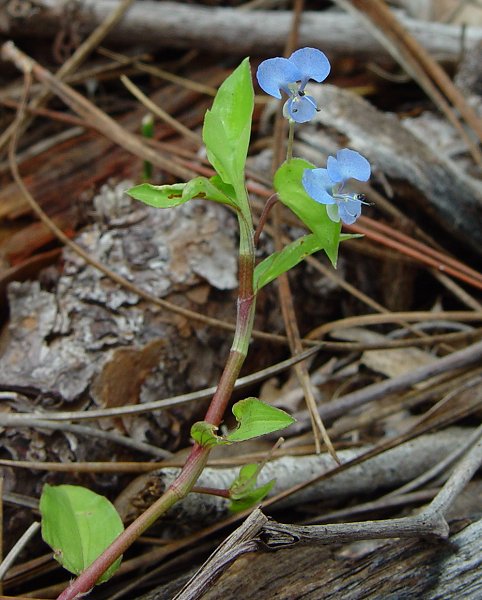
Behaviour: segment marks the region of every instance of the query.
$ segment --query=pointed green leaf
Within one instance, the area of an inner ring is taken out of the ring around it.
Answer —
[[[288,271],[309,256],[323,248],[323,243],[313,234],[309,234],[298,239],[291,243],[280,251],[272,254],[256,266],[254,273],[254,288],[258,290],[275,279],[281,274]]]
[[[231,503],[229,509],[233,512],[239,512],[259,503],[269,492],[275,484],[274,479],[261,486],[256,487],[257,479],[260,472],[260,465],[255,463],[246,465],[241,468],[238,476],[229,489]]]
[[[185,183],[178,183],[170,185],[166,185],[156,186],[148,183],[144,183],[129,189],[126,193],[133,198],[153,207],[160,208],[170,208],[184,203],[190,199],[183,196],[183,191],[186,185]]]
[[[237,176],[233,163],[233,155],[231,145],[226,134],[223,124],[219,116],[213,112],[209,110],[205,114],[203,130],[203,140],[206,146],[208,160],[225,183],[230,184],[236,187]]]
[[[231,502],[229,508],[230,512],[239,512],[259,504],[268,494],[274,486],[276,481],[274,479],[266,483],[253,489],[238,498],[231,498]]]
[[[157,208],[168,208],[177,206],[195,198],[202,198],[227,205],[237,210],[237,205],[232,186],[225,185],[219,177],[213,177],[209,179],[205,177],[196,177],[188,182],[157,186],[146,183],[135,186],[126,192],[135,199]]]
[[[264,402],[256,398],[251,397],[238,402],[233,405],[232,411],[239,424],[238,428],[234,431],[227,434],[224,438],[230,442],[240,442],[285,428],[292,424],[295,420],[287,413]]]
[[[43,489],[40,501],[40,510],[42,517],[42,536],[45,542],[53,549],[55,559],[70,572],[78,575],[90,565],[114,540],[123,530],[123,526],[120,516],[108,499],[80,486],[67,485],[53,486],[46,484]],[[106,582],[120,566],[121,557],[101,576],[97,583]]]
[[[219,445],[225,445],[231,443],[214,433],[219,429],[216,426],[205,421],[201,421],[193,424],[190,433],[193,440],[203,447],[213,447]]]
[[[215,177],[208,179],[204,177],[196,177],[188,182],[185,186],[183,192],[183,198],[191,199],[194,198],[203,198],[223,204],[228,205],[236,209],[237,205],[234,195],[234,189],[232,197],[225,192],[233,189],[229,186],[225,186],[221,180]]]
[[[229,488],[231,498],[236,499],[242,496],[243,493],[253,490],[256,484],[257,478],[261,467],[256,463],[253,463],[242,466],[238,475]]]
[[[274,179],[274,185],[280,200],[293,211],[304,224],[315,234],[333,265],[336,265],[341,227],[341,223],[335,223],[328,217],[325,206],[315,201],[306,193],[302,184],[303,171],[308,168],[315,168],[312,164],[301,159],[295,158],[283,164],[276,173]]]
[[[240,186],[244,186],[244,169],[250,137],[252,112],[254,104],[254,93],[251,78],[249,60],[245,59],[220,87],[217,93],[211,110],[206,113],[203,130],[203,140],[206,146],[209,160],[225,183],[230,184],[239,192]]]

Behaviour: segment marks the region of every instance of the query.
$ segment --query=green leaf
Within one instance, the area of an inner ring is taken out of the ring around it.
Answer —
[[[280,200],[293,211],[304,224],[315,234],[333,265],[336,266],[341,227],[341,223],[335,223],[328,217],[325,206],[313,200],[306,192],[302,184],[302,177],[305,169],[315,167],[310,163],[301,159],[295,158],[283,164],[276,173],[274,179],[274,185]]]
[[[170,208],[184,203],[191,198],[183,197],[183,191],[186,185],[185,183],[178,183],[170,185],[166,185],[156,186],[148,183],[144,183],[129,189],[126,193],[133,198],[153,207],[160,208]]]
[[[272,489],[276,481],[274,479],[258,487],[238,498],[232,498],[230,503],[229,510],[232,512],[239,512],[247,509],[260,503]]]
[[[244,169],[250,137],[252,113],[254,104],[254,94],[249,63],[249,59],[245,59],[239,66],[221,85],[214,100],[212,109],[207,111],[203,128],[203,140],[205,144],[209,160],[224,182],[233,186],[238,194],[242,185],[244,189]]]
[[[254,287],[257,291],[275,279],[281,274],[289,270],[298,264],[308,256],[324,248],[323,243],[313,234],[309,234],[298,239],[291,243],[280,251],[272,254],[256,266],[254,273]]]
[[[229,489],[230,493],[230,497],[236,499],[241,497],[244,493],[254,489],[260,470],[260,466],[256,463],[251,463],[241,467],[239,474],[235,480],[234,480]]]
[[[112,542],[124,529],[120,516],[108,499],[80,486],[67,485],[53,486],[45,484],[40,500],[40,510],[42,517],[42,536],[45,542],[53,549],[55,559],[70,572],[78,575],[88,567]],[[98,579],[97,584],[109,580],[121,564],[121,557]]]
[[[289,414],[262,401],[256,398],[251,397],[233,404],[232,411],[239,424],[238,428],[234,431],[227,434],[224,438],[230,442],[240,442],[273,432],[287,427],[296,421]]]
[[[234,197],[234,189],[232,195],[227,193],[232,190],[232,186],[225,186],[219,178],[213,177],[209,179],[202,177],[196,177],[187,183],[183,191],[183,198],[191,199],[194,198],[203,198],[223,204],[228,205],[237,210],[237,203]]]
[[[274,479],[261,486],[256,487],[257,480],[260,470],[260,466],[255,463],[246,465],[242,467],[238,476],[229,489],[231,502],[230,509],[233,512],[239,512],[259,503],[269,492],[275,484]]]
[[[157,186],[146,183],[136,186],[126,192],[135,199],[157,208],[168,208],[177,206],[195,198],[202,198],[227,205],[237,210],[237,205],[232,186],[226,185],[217,177],[213,177],[209,179],[202,177],[196,177],[188,182]]]
[[[351,234],[344,233],[340,234],[340,243],[351,239],[362,238],[364,237],[364,234]]]
[[[205,421],[201,421],[193,424],[190,433],[193,440],[203,447],[213,447],[219,445],[225,445],[231,443],[214,433],[219,429],[216,426]]]

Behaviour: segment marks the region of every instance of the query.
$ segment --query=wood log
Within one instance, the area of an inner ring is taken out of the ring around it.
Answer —
[[[134,4],[117,27],[109,35],[106,41],[125,44],[141,44],[154,48],[192,48],[236,54],[273,55],[282,51],[291,27],[292,16],[290,11],[243,11],[232,8],[199,6],[172,2],[155,2],[147,0]],[[382,57],[390,59],[386,51],[362,25],[355,16],[335,11],[306,11],[302,17],[299,35],[299,45],[319,47],[330,55],[353,55],[359,57]],[[400,20],[412,35],[431,53],[438,58],[454,62],[460,58],[463,47],[471,47],[482,39],[482,27],[466,27],[462,37],[462,29],[458,26],[439,23],[418,21],[400,13]],[[65,20],[65,0],[37,0],[22,12],[21,16],[16,16],[9,9],[9,2],[4,8],[0,8],[0,33],[15,37],[51,37],[60,31]],[[98,0],[94,2],[79,0],[75,5],[74,15],[76,27],[85,34],[93,30],[116,6],[118,0]]]
[[[203,595],[203,600],[218,600],[228,598],[237,598],[262,600],[272,598],[283,600],[302,598],[306,600],[367,599],[371,600],[421,598],[428,600],[444,598],[463,598],[467,600],[476,600],[482,596],[482,579],[479,574],[482,564],[482,553],[480,542],[482,531],[482,520],[478,520],[452,536],[448,542],[431,542],[420,540],[398,540],[372,545],[343,546],[337,549],[320,546],[295,546],[290,549],[264,554],[258,552],[239,559],[218,581],[213,588]],[[141,600],[165,600],[173,598],[188,577],[188,575],[137,598]]]

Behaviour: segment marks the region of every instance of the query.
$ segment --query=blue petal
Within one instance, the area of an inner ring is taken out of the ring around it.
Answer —
[[[342,176],[342,180],[345,181],[351,178],[361,181],[366,181],[370,178],[371,170],[370,165],[367,159],[354,150],[346,149],[346,148],[337,152],[336,161],[337,159],[337,165],[339,172]]]
[[[297,67],[302,74],[301,81],[301,90],[303,90],[308,80],[312,79],[318,82],[325,80],[329,73],[331,68],[330,63],[325,54],[317,49],[308,47],[297,50],[287,59]]]
[[[297,96],[288,100],[286,104],[286,111],[291,119],[298,123],[302,123],[310,121],[316,113],[317,109],[316,102],[313,97],[304,95],[305,96]]]
[[[353,199],[339,202],[338,207],[341,220],[346,224],[353,224],[357,220],[361,213],[361,201]]]
[[[290,96],[288,84],[300,81],[303,75],[296,65],[285,58],[278,57],[263,61],[259,66],[257,72],[257,79],[260,86],[266,93],[280,99],[281,95],[280,90],[284,91]]]
[[[340,171],[338,162],[336,158],[330,155],[327,160],[327,170],[332,182],[337,183],[341,182],[345,179],[343,175]]]
[[[322,168],[316,169],[306,169],[303,174],[302,181],[303,186],[308,195],[316,201],[323,204],[335,204],[336,202],[328,190],[331,190],[332,182],[326,169]]]

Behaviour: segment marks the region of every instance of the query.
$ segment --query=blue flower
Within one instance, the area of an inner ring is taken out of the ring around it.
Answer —
[[[285,92],[290,97],[284,105],[283,114],[287,118],[300,123],[309,121],[318,109],[314,98],[305,94],[304,89],[310,78],[320,83],[328,76],[331,67],[328,59],[323,52],[314,48],[303,48],[294,52],[288,59],[279,57],[265,60],[259,66],[257,73],[258,83],[265,92],[276,98],[281,99],[281,91]]]
[[[351,178],[361,181],[368,181],[371,171],[369,161],[357,152],[349,149],[338,150],[336,157],[329,156],[327,162],[327,168],[305,169],[302,179],[302,183],[306,192],[316,201],[326,205],[329,218],[335,222],[341,221],[346,224],[353,224],[361,214],[361,205],[365,203],[363,194],[356,194],[343,192],[345,184]]]

